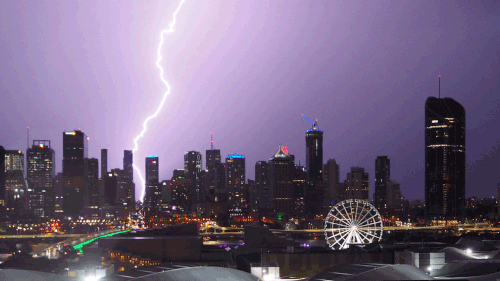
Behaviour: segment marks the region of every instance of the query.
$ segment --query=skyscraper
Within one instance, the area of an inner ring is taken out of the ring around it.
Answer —
[[[324,191],[323,186],[323,131],[319,131],[314,125],[312,129],[306,132],[306,158],[307,180],[308,184],[307,188],[305,204],[306,213],[310,215],[318,215],[322,213]]]
[[[465,174],[466,170],[465,131],[466,118],[465,110],[461,104],[450,98],[442,98],[428,97],[425,104],[425,201],[426,213],[428,218],[456,218],[463,217],[465,213]]]
[[[346,199],[359,199],[364,200],[368,202],[369,200],[369,174],[364,172],[364,168],[358,167],[352,167],[350,173],[347,173],[347,179],[345,182],[345,187]]]
[[[126,187],[123,191],[124,193],[123,192],[124,199],[128,206],[129,207],[133,209],[135,206],[135,185],[133,181],[133,152],[130,150],[124,150],[123,166],[124,174],[124,179]]]
[[[94,158],[84,158],[85,178],[85,193],[84,200],[85,214],[86,216],[96,218],[99,214],[100,201],[99,196],[99,166],[98,159]]]
[[[195,202],[199,202],[200,200],[201,190],[200,192],[201,184],[200,174],[202,167],[202,156],[200,152],[196,151],[187,151],[184,156],[184,169],[186,172],[186,177],[191,179],[191,188],[190,192],[192,195]]]
[[[386,214],[387,203],[388,199],[388,187],[390,179],[390,159],[387,158],[387,156],[378,156],[375,162],[375,187],[374,202],[377,209],[382,215]]]
[[[237,208],[241,210],[245,206],[247,193],[245,187],[245,156],[235,153],[232,155],[227,155],[226,160],[225,178],[226,184],[226,189],[228,193],[229,208],[233,210]]]
[[[19,170],[23,171],[23,175],[26,172],[24,168],[24,155],[21,150],[6,150],[5,159],[5,171],[14,171]]]
[[[284,212],[292,216],[294,209],[294,186],[293,182],[295,169],[294,156],[288,154],[288,149],[284,146],[280,146],[279,150],[269,161],[269,181],[272,197],[272,207],[275,212]]]
[[[339,166],[334,159],[329,159],[326,164],[324,170],[325,197],[325,204],[324,208],[326,214],[331,208],[331,207],[339,201],[341,197],[339,193]]]
[[[146,163],[145,167],[146,171],[145,176],[146,189],[145,196],[145,204],[146,208],[157,208],[158,201],[156,200],[157,196],[156,195],[160,192],[159,185],[159,167],[158,156],[147,156],[146,159]]]
[[[59,173],[55,176],[54,181],[55,205],[54,206],[54,216],[60,218],[64,217],[64,182],[63,173]]]
[[[217,189],[224,185],[223,181],[219,183],[222,179],[218,175],[217,171],[220,170],[221,160],[220,150],[214,149],[212,144],[211,150],[206,150],[206,167],[207,169],[205,175],[206,179],[204,180],[209,184],[203,188],[207,189],[205,193],[210,194],[214,193],[215,195]]]
[[[220,150],[218,149],[212,149],[210,150],[206,150],[206,168],[209,169],[212,167],[215,167],[216,164],[221,163],[221,157]]]
[[[123,165],[123,169],[127,175],[128,175],[131,181],[133,181],[133,152],[130,150],[124,150]]]
[[[101,149],[101,178],[104,179],[106,174],[107,174],[108,169],[107,168],[107,149]]]
[[[66,216],[72,217],[80,215],[83,209],[84,201],[85,176],[84,175],[84,158],[87,158],[87,146],[85,142],[87,138],[83,132],[76,130],[78,131],[67,132],[63,132],[63,163],[62,168],[64,180],[64,194],[63,198],[64,202],[64,212]]]
[[[28,185],[26,179],[25,175],[26,173],[24,165],[24,155],[21,150],[5,150],[5,164],[4,168],[5,176],[5,202],[7,211],[17,210],[28,207],[27,202]]]
[[[114,206],[116,202],[118,190],[118,179],[116,173],[112,171],[108,172],[104,177],[104,204],[108,205],[109,206]]]
[[[30,209],[33,210],[34,214],[41,217],[51,217],[54,210],[54,197],[55,157],[55,152],[51,147],[50,140],[34,140],[31,148],[27,152],[27,180],[29,188],[28,197],[28,204]]]
[[[255,165],[255,183],[257,191],[258,197],[258,208],[262,209],[267,208],[272,208],[272,195],[269,190],[268,173],[268,163],[265,161],[258,161]]]

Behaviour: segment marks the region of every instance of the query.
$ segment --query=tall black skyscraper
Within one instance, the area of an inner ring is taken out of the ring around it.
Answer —
[[[104,179],[104,204],[106,204],[110,206],[114,206],[116,202],[118,190],[118,177],[112,170],[105,175],[103,181]]]
[[[107,149],[101,149],[101,178],[104,179],[106,174],[107,174],[108,169],[107,168]]]
[[[31,148],[27,152],[27,180],[29,188],[28,199],[29,208],[33,210],[34,214],[41,217],[52,217],[54,210],[54,201],[55,197],[54,188],[55,166],[55,152],[51,147],[50,140],[34,140]]]
[[[255,165],[255,183],[257,191],[258,197],[258,208],[262,209],[267,208],[272,208],[272,196],[271,192],[269,188],[268,169],[268,163],[265,161],[258,161]]]
[[[184,156],[184,169],[186,172],[186,177],[191,179],[191,188],[190,193],[192,194],[194,202],[198,202],[200,199],[201,189],[201,183],[200,174],[202,167],[202,156],[200,152],[196,151],[187,151]]]
[[[322,213],[324,191],[323,186],[323,131],[318,131],[315,125],[313,129],[306,132],[306,157],[307,183],[308,183],[305,201],[305,210],[307,214],[314,215],[318,215]]]
[[[449,218],[462,217],[465,212],[465,180],[466,164],[465,135],[466,117],[465,110],[461,104],[450,98],[442,98],[428,97],[425,104],[425,199],[426,213],[429,218]]]
[[[87,152],[86,137],[84,133],[80,131],[74,131],[70,132],[63,132],[63,166],[62,166],[64,181],[64,201],[63,206],[65,215],[72,217],[80,215],[83,209],[85,189],[84,158],[87,158]]]
[[[378,156],[375,162],[375,189],[374,200],[375,206],[379,212],[381,212],[383,216],[386,214],[387,202],[388,187],[390,179],[390,159],[387,158],[387,156]]]
[[[129,176],[131,181],[133,181],[133,154],[131,150],[124,150],[123,165],[123,169],[128,176]]]
[[[84,202],[85,212],[84,212],[87,217],[97,218],[99,213],[100,202],[99,195],[99,166],[98,159],[94,158],[89,159],[85,157],[84,162],[85,172],[85,191]]]
[[[325,213],[329,212],[329,211],[335,204],[341,200],[342,196],[339,190],[339,166],[334,159],[329,159],[324,166],[324,188],[325,192],[324,209]]]
[[[219,175],[224,173],[223,166],[221,171],[221,155],[219,149],[215,149],[213,145],[213,141],[211,141],[211,149],[206,151],[206,166],[207,170],[206,170],[204,182],[206,182],[208,186],[204,186],[205,190],[204,194],[215,194],[217,190],[224,186],[224,181]],[[217,173],[219,170],[219,174]]]
[[[272,207],[275,212],[284,212],[290,215],[292,215],[294,211],[294,179],[295,171],[294,156],[288,154],[288,149],[284,146],[280,146],[279,150],[269,161],[269,181],[272,197]]]
[[[124,176],[125,185],[126,185],[124,193],[124,198],[126,202],[129,207],[134,208],[135,204],[135,185],[133,181],[133,152],[130,150],[124,150],[123,166]]]
[[[159,180],[159,167],[158,156],[148,156],[146,158],[146,162],[145,185],[146,183],[145,197],[144,199],[146,208],[157,208],[158,202],[157,197],[158,199],[160,195]]]

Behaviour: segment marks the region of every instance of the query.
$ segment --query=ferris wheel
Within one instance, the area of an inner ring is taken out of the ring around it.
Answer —
[[[363,200],[353,199],[349,199],[338,203],[331,209],[326,218],[324,226],[325,232],[325,237],[329,247],[335,250],[348,248],[352,244],[367,244],[382,240],[383,226],[382,219],[379,213],[373,205]]]

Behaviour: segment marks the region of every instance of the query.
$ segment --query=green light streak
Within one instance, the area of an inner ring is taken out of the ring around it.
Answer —
[[[74,246],[73,245],[73,250],[79,250],[81,254],[82,253],[83,253],[82,249],[84,246],[89,244],[93,242],[98,239],[102,238],[109,237],[119,234],[124,233],[129,231],[131,230],[123,230],[125,231],[121,231],[113,233],[112,233],[97,237],[81,243]]]

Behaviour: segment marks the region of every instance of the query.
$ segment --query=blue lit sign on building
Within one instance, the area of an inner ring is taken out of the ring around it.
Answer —
[[[236,153],[232,154],[234,155],[227,155],[227,158],[233,159],[235,158],[242,159],[240,158],[245,158],[245,156],[243,155],[239,155]]]

